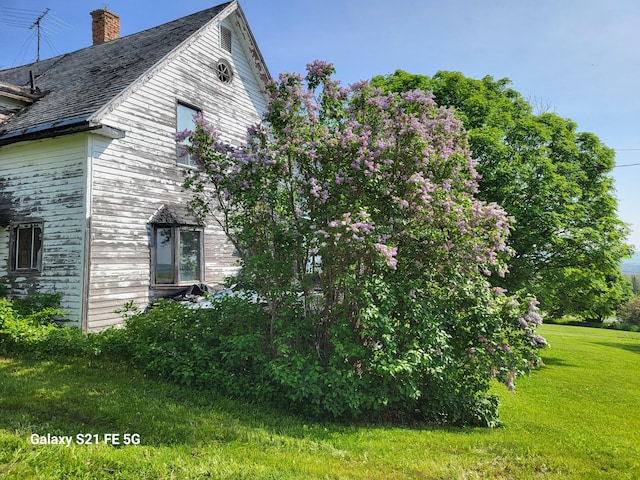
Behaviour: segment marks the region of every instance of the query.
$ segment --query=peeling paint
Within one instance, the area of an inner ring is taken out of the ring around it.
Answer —
[[[13,200],[11,192],[7,189],[7,180],[4,178],[0,178],[0,227],[5,227],[9,225],[11,218],[11,213],[13,204]]]

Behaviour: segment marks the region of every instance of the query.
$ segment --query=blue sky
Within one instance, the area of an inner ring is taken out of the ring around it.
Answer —
[[[532,101],[576,122],[579,130],[593,132],[617,152],[614,174],[620,217],[632,227],[630,242],[640,248],[640,165],[626,166],[640,163],[640,95],[637,88],[640,77],[640,3],[636,0],[485,0],[239,0],[272,75],[285,71],[302,72],[309,61],[320,59],[335,63],[338,78],[345,84],[402,69],[410,72],[431,75],[440,70],[459,71],[470,77],[511,78],[513,87]],[[27,28],[47,8],[51,9],[42,22],[41,58],[46,58],[88,46],[91,42],[91,10],[104,7],[105,3],[83,0],[0,0],[0,69],[34,61],[36,57],[35,29]],[[217,0],[166,1],[162,0],[109,0],[106,7],[121,16],[121,35],[134,33],[215,5]]]

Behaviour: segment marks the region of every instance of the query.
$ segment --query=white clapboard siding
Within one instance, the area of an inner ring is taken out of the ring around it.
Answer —
[[[85,218],[84,210],[86,135],[78,134],[63,137],[7,146],[0,148],[0,174],[3,196],[12,200],[11,221],[44,220],[43,231],[43,268],[41,273],[16,274],[9,272],[9,228],[0,228],[0,275],[12,294],[19,296],[36,291],[62,294],[62,306],[70,323],[77,326],[81,326]]]
[[[149,221],[163,204],[188,204],[191,195],[183,190],[184,168],[177,165],[175,137],[177,101],[201,108],[206,118],[216,126],[226,140],[238,144],[245,142],[247,126],[258,122],[265,107],[265,99],[247,53],[246,45],[233,18],[227,18],[224,25],[232,30],[234,46],[231,53],[220,49],[219,23],[215,22],[190,40],[142,81],[101,120],[104,124],[123,130],[126,136],[121,139],[108,139],[95,135],[90,145],[91,178],[90,227],[91,236],[87,329],[101,329],[120,322],[122,318],[114,312],[130,301],[144,309],[153,297],[164,293],[153,290],[151,283],[151,233]],[[205,283],[217,284],[237,270],[236,258],[232,256],[233,248],[215,222],[209,221],[205,230]],[[217,79],[216,66],[219,58],[225,58],[233,66],[234,78],[230,85],[224,85]]]

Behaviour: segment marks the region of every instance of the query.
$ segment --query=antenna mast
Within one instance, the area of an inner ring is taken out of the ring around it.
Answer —
[[[46,16],[50,9],[46,7],[46,9],[35,21],[29,28],[29,29],[33,29],[35,26],[37,29],[37,57],[36,61],[39,62],[40,60],[40,54],[41,32],[41,20]]]

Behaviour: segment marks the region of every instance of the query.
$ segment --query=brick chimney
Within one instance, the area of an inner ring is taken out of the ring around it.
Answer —
[[[93,19],[92,22],[92,29],[93,45],[99,44],[119,38],[120,34],[120,17],[117,15],[109,11],[106,8],[93,11],[90,13]]]

